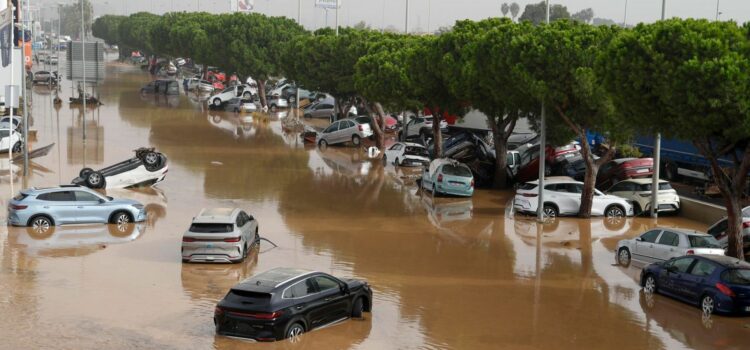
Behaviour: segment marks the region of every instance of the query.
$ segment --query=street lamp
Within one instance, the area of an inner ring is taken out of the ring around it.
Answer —
[[[717,0],[716,9],[716,15],[715,20],[718,21],[721,14],[720,10],[719,12],[720,4],[720,0]]]
[[[544,211],[543,207],[544,199],[545,176],[546,160],[546,109],[544,99],[542,103],[540,130],[540,149],[539,162],[538,199],[537,218],[538,222],[544,222]],[[549,0],[546,0],[546,13],[545,22],[549,25],[550,15]],[[540,245],[540,242],[536,243]]]
[[[658,197],[659,191],[658,191],[660,172],[660,164],[661,142],[661,134],[657,133],[654,141],[653,160],[653,173],[652,177],[651,200],[651,217],[655,219],[658,218]],[[661,20],[663,21],[665,17],[666,0],[662,0]]]

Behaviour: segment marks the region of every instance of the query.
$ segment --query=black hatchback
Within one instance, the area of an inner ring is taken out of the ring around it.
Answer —
[[[217,334],[231,336],[250,338],[260,341],[274,341],[297,336],[305,332],[350,318],[361,318],[363,312],[371,311],[372,291],[367,282],[353,279],[340,279],[324,273],[300,269],[286,268],[276,268],[248,279],[234,286],[215,308],[214,319]]]

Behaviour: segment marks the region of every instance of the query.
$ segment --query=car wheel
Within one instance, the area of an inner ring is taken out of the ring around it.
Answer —
[[[146,165],[151,167],[155,167],[159,165],[160,159],[159,154],[155,152],[149,152],[144,156],[143,161]]]
[[[557,208],[554,206],[549,204],[545,204],[543,207],[543,213],[545,217],[549,219],[553,219],[557,217],[559,213],[558,212]]]
[[[212,102],[215,107],[220,107],[221,105],[221,100],[219,98],[215,98]]]
[[[321,139],[319,142],[320,149],[321,148],[326,148],[328,145],[327,141],[325,139]]]
[[[295,96],[291,96],[288,98],[288,102],[290,105],[296,102],[296,98]]]
[[[658,289],[656,281],[653,275],[649,274],[648,274],[645,279],[643,289],[645,293],[651,294],[656,293]]]
[[[361,138],[357,135],[353,135],[352,138],[352,142],[355,146],[359,146],[361,143]]]
[[[701,308],[704,314],[707,315],[713,314],[715,310],[715,301],[713,297],[709,295],[704,295],[701,299]]]
[[[644,214],[640,204],[638,202],[634,202],[633,205],[634,216],[639,216],[642,214]]]
[[[47,238],[54,233],[54,229],[52,220],[48,217],[43,215],[39,215],[32,218],[29,222],[30,229],[29,232],[32,238],[42,239]]]
[[[631,256],[629,250],[626,248],[621,248],[618,253],[618,262],[621,266],[628,267],[630,264],[631,260]]]
[[[90,168],[83,168],[79,173],[79,177],[82,179],[86,179],[87,176],[92,172],[94,172],[94,170]]]
[[[104,186],[105,180],[102,174],[98,171],[94,171],[90,173],[86,177],[85,181],[87,186],[94,189],[103,188]]]
[[[16,142],[13,147],[12,150],[13,153],[20,153],[22,149],[22,144],[19,140],[19,142]]]
[[[287,329],[285,333],[285,338],[288,338],[293,340],[298,337],[302,335],[305,331],[305,330],[302,324],[298,323],[292,323]]]
[[[608,218],[620,218],[625,216],[625,212],[624,211],[621,207],[616,205],[613,205],[605,209],[605,216]]]
[[[126,225],[132,222],[134,220],[133,219],[129,213],[124,211],[118,211],[113,214],[110,221],[112,224],[121,225]]]
[[[245,92],[243,95],[243,98],[246,99],[246,100],[251,98],[252,96],[253,95],[249,92]]]
[[[116,237],[123,238],[121,237],[126,237],[132,234],[135,229],[135,225],[131,224],[129,223],[123,223],[119,224],[115,223],[108,225],[108,230],[111,236]]]
[[[353,318],[362,318],[363,313],[364,305],[363,299],[360,297],[355,301],[352,307],[352,311],[351,316]]]

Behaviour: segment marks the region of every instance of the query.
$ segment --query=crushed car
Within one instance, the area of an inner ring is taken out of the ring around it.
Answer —
[[[167,157],[163,154],[154,150],[154,148],[144,148],[135,149],[135,157],[99,170],[94,170],[90,168],[84,168],[79,172],[79,176],[72,180],[72,184],[79,185],[83,185],[95,189],[128,188],[146,186],[151,186],[164,180],[168,170]]]

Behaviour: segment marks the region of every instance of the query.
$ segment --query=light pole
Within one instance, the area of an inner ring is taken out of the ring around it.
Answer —
[[[660,164],[661,134],[657,133],[654,141],[653,162],[653,170],[651,194],[651,217],[655,219],[658,218],[658,190],[660,174]],[[665,14],[666,0],[662,0],[662,5],[661,18],[662,22],[665,18]]]
[[[625,0],[625,4],[624,15],[623,23],[622,27],[624,28],[628,25],[626,25],[627,18],[628,0]]]
[[[540,129],[540,146],[539,163],[538,198],[537,219],[539,223],[544,222],[544,195],[545,177],[546,145],[546,107],[543,99],[542,104]],[[546,0],[546,11],[545,22],[549,25],[550,13],[549,0]],[[540,242],[536,243],[540,245]]]
[[[409,26],[409,0],[406,0],[405,15],[405,34],[408,34],[409,30],[408,28]]]
[[[715,20],[718,21],[719,19],[719,15],[722,13],[719,11],[720,5],[720,0],[717,0],[716,11],[716,15]]]
[[[337,0],[336,3],[335,16],[336,14],[335,23],[336,27],[335,31],[337,37],[339,33],[339,9],[341,0]]]
[[[85,21],[84,4],[83,0],[79,0],[80,5],[81,17],[81,22],[82,64],[82,68],[83,70],[82,75],[83,95],[81,96],[83,109],[82,111],[83,119],[83,139],[84,155],[86,148],[86,104],[87,100],[86,93],[86,69],[85,46],[85,34],[86,36],[85,27]],[[84,161],[84,167],[85,165],[85,159]]]
[[[427,0],[427,33],[430,33],[431,31],[431,0]]]
[[[26,54],[25,50],[26,44],[26,28],[23,28],[22,43],[23,63],[24,61],[23,69],[24,73],[22,83],[23,105],[23,141],[22,145],[24,149],[23,153],[24,159],[24,167],[23,176],[27,176],[29,163],[28,162],[28,147],[27,143],[28,137],[28,105],[29,107],[28,98],[29,96],[26,90],[26,82],[27,78],[26,65]],[[29,7],[29,0],[25,0],[24,22],[24,27],[29,26],[29,21],[30,16]],[[29,57],[29,62],[31,62],[31,57]],[[33,34],[32,37],[30,41],[33,41]],[[9,148],[13,146],[10,143]]]

